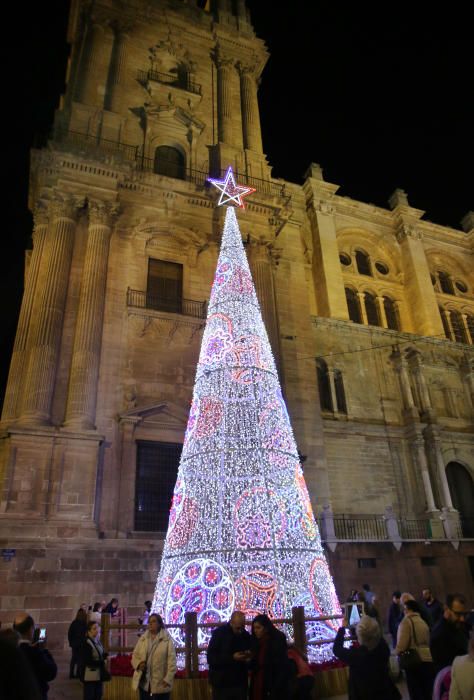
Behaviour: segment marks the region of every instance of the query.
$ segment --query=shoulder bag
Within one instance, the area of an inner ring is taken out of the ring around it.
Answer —
[[[416,636],[415,626],[411,619],[408,616],[407,620],[408,619],[412,627],[413,634],[415,645],[415,647],[411,647],[404,651],[399,654],[399,664],[401,669],[406,671],[415,669],[419,667],[422,663],[422,659],[421,659],[416,647],[418,646]]]

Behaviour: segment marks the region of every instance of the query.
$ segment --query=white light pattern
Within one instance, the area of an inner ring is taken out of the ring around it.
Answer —
[[[290,617],[293,605],[304,605],[307,616],[340,614],[341,610],[323,550],[298,456],[297,449],[256,295],[234,209],[228,206],[219,258],[211,293],[207,322],[203,337],[192,401],[152,610],[162,613],[167,624],[183,624],[185,611],[196,611],[199,622],[216,622],[228,620],[233,609],[244,610],[248,618],[263,612],[274,618]],[[308,641],[332,638],[340,623],[336,620],[313,623],[307,627]],[[331,645],[309,646],[310,657],[318,662],[332,657]],[[198,644],[207,643],[209,633],[200,629]],[[170,629],[175,642],[182,643],[182,634],[176,629]]]

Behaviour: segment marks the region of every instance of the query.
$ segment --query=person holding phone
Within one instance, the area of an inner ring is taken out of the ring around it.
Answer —
[[[245,614],[240,611],[234,611],[228,623],[218,627],[213,631],[207,652],[207,658],[209,666],[209,681],[212,688],[213,700],[243,700],[247,699],[248,677],[248,663],[252,656],[252,638],[245,628]]]
[[[57,666],[51,654],[46,648],[46,640],[42,641],[35,641],[35,624],[33,618],[25,612],[16,616],[14,622],[13,627],[20,635],[19,648],[26,658],[32,670],[38,684],[41,700],[47,700],[49,686],[49,682],[55,679],[57,674]]]

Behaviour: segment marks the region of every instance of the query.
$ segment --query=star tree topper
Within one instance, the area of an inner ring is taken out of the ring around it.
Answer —
[[[218,206],[233,202],[237,207],[245,208],[245,204],[243,201],[243,197],[247,196],[256,191],[254,188],[237,185],[233,174],[232,167],[229,165],[224,180],[208,178],[208,181],[220,190],[221,194],[218,202]]]

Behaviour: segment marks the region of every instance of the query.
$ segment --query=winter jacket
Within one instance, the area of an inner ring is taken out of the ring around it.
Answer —
[[[142,676],[140,686],[146,690],[150,689],[153,694],[169,693],[172,687],[176,670],[176,655],[174,646],[171,638],[168,632],[163,628],[152,641],[152,639],[149,631],[145,632],[138,640],[132,655],[132,666],[136,670],[141,662],[146,662],[146,668]]]
[[[404,617],[399,626],[397,636],[396,655],[411,648],[416,648],[422,662],[431,663],[432,659],[429,646],[430,642],[430,634],[428,625],[424,621],[418,613],[410,613]]]
[[[207,657],[209,668],[209,683],[216,688],[247,688],[248,682],[248,664],[244,661],[237,661],[232,658],[234,653],[252,649],[253,641],[249,633],[245,629],[239,634],[235,634],[229,623],[214,629],[207,651]]]

